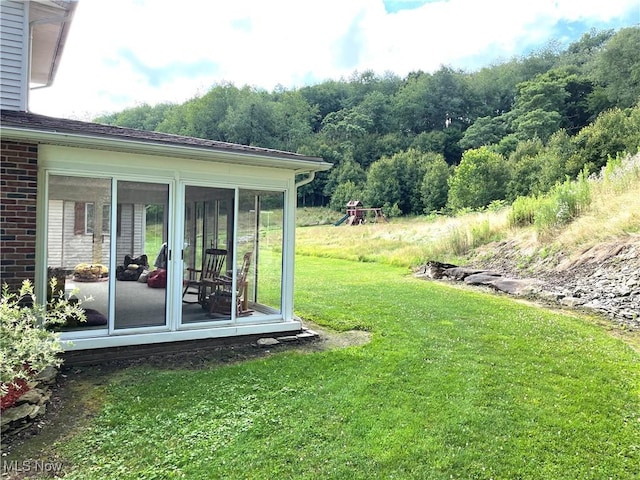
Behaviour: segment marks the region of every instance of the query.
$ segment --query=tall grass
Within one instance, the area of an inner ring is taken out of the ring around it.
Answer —
[[[428,217],[396,218],[387,223],[373,223],[357,226],[343,226],[336,227],[329,225],[301,228],[297,230],[297,253],[310,256],[339,258],[364,262],[377,262],[397,266],[412,267],[431,259],[447,261],[459,261],[461,257],[477,246],[503,238],[506,233],[506,210],[490,212],[474,212],[455,217]],[[341,215],[335,212],[336,219]]]
[[[599,193],[612,193],[616,194],[626,192],[636,186],[640,180],[640,153],[634,156],[624,155],[618,155],[614,158],[609,159],[606,166],[602,169],[598,177],[595,178],[597,187]]]
[[[588,171],[583,171],[575,181],[567,180],[563,183],[557,185],[545,196],[519,197],[513,204],[508,217],[508,223],[511,228],[518,228],[533,225],[538,233],[544,237],[557,234],[560,229],[606,205],[622,194],[628,193],[637,196],[640,188],[640,155],[610,158],[606,166],[596,175],[588,176]],[[594,198],[599,200],[594,206]]]
[[[532,197],[520,197],[513,204],[509,219],[509,225],[513,227],[521,227],[533,224],[539,233],[546,234],[567,224],[574,220],[590,206],[591,200],[591,182],[588,178],[588,174],[586,170],[581,173],[576,181],[566,180],[562,183],[556,185],[547,195]]]
[[[628,156],[611,159],[605,168],[597,175],[588,176],[584,171],[577,181],[565,181],[546,196],[519,197],[510,208],[492,208],[482,212],[466,212],[455,217],[435,216],[394,218],[388,223],[369,223],[358,226],[332,226],[344,213],[322,209],[314,221],[314,209],[298,209],[299,225],[313,225],[297,229],[297,253],[311,256],[339,258],[364,262],[378,262],[396,266],[411,267],[419,265],[427,260],[464,263],[468,253],[485,244],[507,238],[527,237],[528,248],[539,242],[540,251],[556,250],[557,245],[544,244],[561,242],[563,250],[582,247],[587,243],[640,231],[640,154],[633,157]]]

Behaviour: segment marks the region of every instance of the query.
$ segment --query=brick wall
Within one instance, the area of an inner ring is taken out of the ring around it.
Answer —
[[[9,284],[12,290],[17,289],[25,278],[34,281],[35,271],[36,231],[37,166],[38,150],[37,145],[17,142],[2,141],[0,150],[0,282]]]

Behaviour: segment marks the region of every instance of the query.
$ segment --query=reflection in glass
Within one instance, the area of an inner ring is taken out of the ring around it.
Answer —
[[[184,265],[183,284],[182,323],[187,324],[229,319],[231,314],[216,315],[212,310],[211,298],[219,286],[218,277],[228,275],[233,253],[230,241],[233,237],[233,224],[234,190],[208,187],[187,186],[185,190],[185,220],[183,254]]]
[[[122,329],[153,326],[161,326],[166,324],[166,287],[167,261],[166,254],[168,207],[169,192],[168,185],[140,182],[118,181],[117,188],[116,249],[115,315],[114,324],[116,329]]]
[[[283,192],[273,192],[254,190],[240,190],[240,206],[238,228],[238,261],[240,262],[246,252],[252,252],[252,262],[245,287],[246,291],[245,305],[263,314],[281,313],[283,261],[282,257],[284,197]]]
[[[106,179],[55,175],[50,175],[48,182],[47,223],[47,261],[49,277],[56,276],[58,292],[48,292],[49,298],[56,293],[76,296],[84,301],[83,306],[87,313],[87,322],[79,323],[71,318],[62,330],[107,329],[108,311],[110,250],[109,219],[108,214],[111,203],[111,179]]]

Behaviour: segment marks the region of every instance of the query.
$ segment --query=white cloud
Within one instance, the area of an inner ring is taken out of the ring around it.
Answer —
[[[87,119],[102,112],[116,111],[142,103],[181,102],[207,91],[214,83],[228,81],[240,86],[247,84],[270,90],[279,84],[291,89],[302,86],[311,78],[317,81],[347,77],[357,70],[391,71],[401,76],[413,70],[433,71],[443,64],[462,68],[468,59],[477,58],[477,64],[522,53],[522,48],[543,44],[550,40],[559,21],[581,22],[585,25],[601,25],[624,15],[633,17],[635,11],[640,22],[640,7],[637,0],[532,0],[515,2],[508,0],[453,0],[428,3],[416,9],[387,13],[382,0],[326,0],[322,2],[291,0],[236,0],[232,2],[187,0],[80,0],[54,86],[31,93],[31,109],[38,113]]]

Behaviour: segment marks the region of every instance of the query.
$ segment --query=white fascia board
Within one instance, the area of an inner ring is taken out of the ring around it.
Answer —
[[[158,156],[177,157],[216,162],[287,169],[302,173],[306,172],[330,170],[332,164],[322,161],[317,162],[312,160],[279,157],[257,153],[250,153],[203,147],[192,146],[172,145],[134,140],[116,139],[103,137],[44,131],[5,126],[0,129],[1,137],[7,139],[17,139],[28,142],[43,143],[107,150],[120,151]]]

